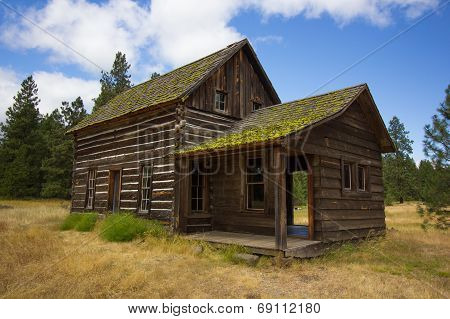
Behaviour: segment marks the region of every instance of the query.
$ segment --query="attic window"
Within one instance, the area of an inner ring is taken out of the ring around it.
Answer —
[[[215,96],[215,109],[222,112],[225,112],[225,93],[218,91],[216,91]]]
[[[252,110],[254,111],[258,110],[262,108],[262,104],[257,102],[253,102],[253,106]]]

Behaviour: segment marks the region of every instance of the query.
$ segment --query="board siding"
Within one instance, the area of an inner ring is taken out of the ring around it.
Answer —
[[[88,133],[75,135],[76,145],[75,151],[72,205],[72,211],[83,211],[86,194],[87,172],[91,168],[97,170],[94,209],[98,211],[108,210],[109,170],[122,170],[120,199],[120,209],[125,211],[138,212],[139,202],[140,178],[141,166],[145,163],[153,164],[152,185],[152,199],[150,212],[144,213],[139,212],[140,216],[170,221],[172,217],[173,201],[174,161],[171,153],[175,146],[176,133],[174,129],[176,121],[176,104],[163,109],[134,116],[130,116],[126,123],[121,122],[116,124],[99,125],[96,130],[92,130]]]
[[[315,153],[314,170],[314,193],[315,211],[314,215],[315,239],[327,242],[362,238],[384,232],[385,228],[384,195],[384,189],[382,180],[381,159],[381,152],[376,138],[357,101],[355,101],[344,114],[312,130],[303,147],[304,153]],[[341,162],[342,158],[358,165],[358,163],[369,166],[369,192],[359,192],[355,191],[348,193],[342,191],[341,174]]]

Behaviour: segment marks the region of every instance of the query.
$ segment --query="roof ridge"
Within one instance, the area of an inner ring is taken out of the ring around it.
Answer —
[[[180,69],[188,66],[198,62],[202,60],[212,56],[233,46],[238,44],[239,43],[244,41],[248,41],[246,37],[244,39],[237,41],[207,55],[185,64],[173,69],[165,73],[160,75],[160,77],[162,77],[172,73]],[[147,80],[136,85],[135,87],[152,81],[157,79],[159,77],[155,77],[157,78]]]
[[[261,111],[278,106],[286,104],[288,104],[305,100],[309,99],[323,96],[336,93],[342,91],[350,89],[360,87],[364,87],[362,86],[368,87],[367,83],[360,83],[360,84],[347,87],[323,93],[317,95],[309,96],[303,98],[292,100],[269,106],[260,109],[253,112],[257,112]]]
[[[102,105],[98,110],[98,111],[104,106],[105,106],[118,97],[122,94],[128,92],[129,90],[137,88],[145,84],[149,84],[149,83],[157,80],[161,80],[161,77],[165,77],[183,68],[198,62],[214,55],[220,52],[230,48],[239,44],[240,43],[245,41],[248,42],[248,38],[244,38],[244,39],[237,41],[207,55],[200,58],[196,60],[183,65],[169,71],[159,76],[152,79],[147,80],[140,83],[131,87],[117,95],[113,98],[107,103]],[[185,92],[189,91],[189,87]],[[185,96],[185,93],[181,94]],[[90,113],[93,114],[95,113]]]

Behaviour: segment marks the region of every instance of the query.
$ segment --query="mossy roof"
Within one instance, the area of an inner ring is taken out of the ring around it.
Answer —
[[[228,148],[234,148],[242,145],[272,141],[277,139],[302,130],[312,125],[330,117],[343,110],[348,106],[367,88],[366,84],[359,85],[311,97],[264,108],[254,112],[242,120],[235,123],[228,131],[225,135],[209,140],[201,144],[181,149],[176,153],[181,154],[185,154],[203,151],[207,151],[218,150]]]
[[[70,132],[76,131],[98,123],[113,119],[138,110],[177,100],[186,98],[196,86],[204,80],[215,70],[223,64],[246,44],[248,44],[248,40],[244,39],[212,54],[153,79],[142,83],[131,88],[115,97],[105,105],[100,107],[97,111],[87,117],[69,131]]]

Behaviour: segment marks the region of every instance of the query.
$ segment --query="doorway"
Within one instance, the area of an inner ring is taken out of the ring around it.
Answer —
[[[286,197],[287,219],[287,225],[288,235],[311,239],[313,236],[312,231],[313,217],[313,213],[310,190],[310,184],[312,181],[312,176],[308,167],[304,156],[291,156],[288,161],[286,179],[286,189],[287,193]]]
[[[121,170],[110,170],[109,186],[108,207],[112,212],[118,212],[120,208],[120,203],[121,181]]]

